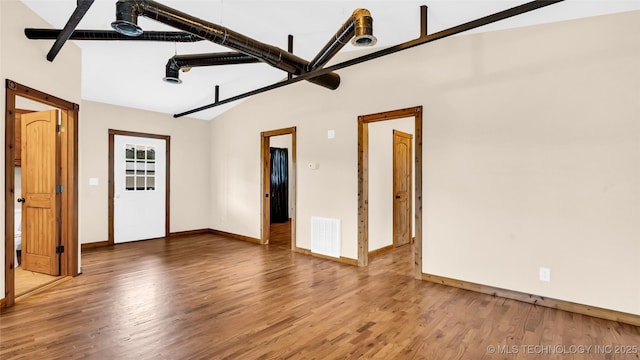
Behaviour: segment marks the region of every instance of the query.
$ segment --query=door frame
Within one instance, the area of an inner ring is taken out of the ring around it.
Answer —
[[[14,255],[14,206],[15,196],[14,192],[15,184],[15,130],[16,97],[21,97],[57,108],[62,112],[62,130],[60,134],[60,183],[64,190],[60,195],[60,206],[59,221],[61,237],[61,244],[65,248],[60,257],[60,276],[77,276],[79,272],[78,209],[78,139],[79,105],[40,91],[6,79],[5,84],[6,89],[5,108],[5,262],[5,296],[6,306],[12,306],[15,302]]]
[[[368,232],[369,218],[369,151],[368,124],[375,122],[393,120],[402,118],[415,117],[415,145],[414,149],[415,157],[414,169],[415,173],[415,190],[414,194],[415,210],[414,277],[421,280],[423,267],[422,260],[422,230],[422,156],[423,129],[422,106],[415,107],[379,113],[358,116],[358,224],[358,266],[368,266],[369,260],[369,236]]]
[[[296,158],[297,154],[296,127],[292,127],[262,132],[261,133],[261,143],[260,147],[261,167],[261,232],[260,244],[268,244],[270,232],[270,186],[271,182],[270,177],[270,138],[275,136],[288,135],[292,135],[292,146],[291,150],[292,162],[291,164],[292,170],[289,174],[289,183],[291,191],[289,196],[292,207],[290,215],[291,221],[291,250],[295,252],[296,246],[296,198],[297,162]]]
[[[409,140],[409,152],[408,157],[411,158],[411,153],[413,150],[413,134],[406,133],[395,129],[393,131],[392,161],[393,163],[393,180],[392,185],[394,198],[393,199],[393,247],[396,248],[402,245],[398,245],[396,233],[398,229],[396,222],[396,217],[398,209],[397,202],[395,196],[397,187],[396,174],[396,164],[398,160],[398,156],[396,154],[396,137],[402,137]],[[412,202],[410,199],[409,204],[410,209],[409,214],[409,243],[411,243],[411,232],[413,228],[413,219],[411,218],[412,206]],[[410,163],[410,172],[409,181],[412,181],[414,173],[413,164]],[[411,199],[413,195],[413,191],[409,183],[409,194],[408,198]]]
[[[165,192],[165,231],[164,238],[168,237],[170,233],[170,136],[137,132],[109,129],[108,132],[109,139],[108,140],[109,151],[108,158],[108,238],[107,245],[114,245],[114,197],[115,193],[114,174],[114,143],[116,135],[137,137],[157,139],[165,140],[166,144],[165,154],[166,160],[166,164],[165,179],[166,183]]]

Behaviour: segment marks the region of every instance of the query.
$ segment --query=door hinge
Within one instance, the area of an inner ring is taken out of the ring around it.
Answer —
[[[64,190],[64,186],[62,185],[56,185],[55,191],[57,192],[55,193],[62,193]]]
[[[56,246],[56,253],[59,254],[60,254],[64,252],[64,247],[63,245],[60,245]]]

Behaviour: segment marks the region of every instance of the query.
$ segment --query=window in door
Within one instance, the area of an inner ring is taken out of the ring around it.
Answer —
[[[156,174],[155,170],[156,162],[156,146],[126,144],[125,147],[125,191],[155,191],[156,187]]]

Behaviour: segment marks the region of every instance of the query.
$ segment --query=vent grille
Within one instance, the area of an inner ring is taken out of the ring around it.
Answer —
[[[311,218],[312,223],[311,230],[311,249],[312,253],[338,258],[340,257],[341,238],[340,237],[340,220],[336,219],[316,217]]]

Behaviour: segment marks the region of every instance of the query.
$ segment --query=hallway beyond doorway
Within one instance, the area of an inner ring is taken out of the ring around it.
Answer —
[[[291,229],[292,223],[290,218],[287,222],[281,223],[272,223],[270,226],[270,234],[269,245],[277,246],[288,249],[291,249]]]

